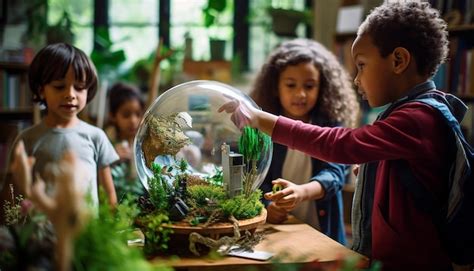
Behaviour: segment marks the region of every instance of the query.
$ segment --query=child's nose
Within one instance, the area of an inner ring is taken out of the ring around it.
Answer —
[[[76,98],[76,90],[74,86],[70,86],[72,87],[68,87],[66,91],[66,99],[68,100],[72,100]]]
[[[304,97],[306,96],[306,92],[304,88],[302,86],[300,89],[299,87],[296,93],[297,96],[300,97]]]
[[[354,84],[358,87],[360,87],[360,81],[357,75],[354,79]]]

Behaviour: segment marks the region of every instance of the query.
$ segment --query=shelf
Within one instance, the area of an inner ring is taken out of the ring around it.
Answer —
[[[27,120],[32,120],[34,115],[34,109],[31,107],[23,107],[25,108],[5,109],[0,109],[0,120],[3,121],[8,121]]]
[[[0,62],[0,69],[12,70],[23,71],[27,71],[29,66],[27,64],[18,62]]]
[[[452,33],[470,32],[474,32],[474,24],[468,24],[464,25],[459,25],[448,27],[448,31]]]
[[[22,113],[20,114],[29,113],[33,113],[33,107],[19,107],[21,108],[6,109],[0,108],[0,114],[11,114]]]
[[[355,32],[347,32],[345,33],[336,33],[334,37],[334,39],[338,42],[342,42],[351,39],[355,39],[357,37],[357,33]]]

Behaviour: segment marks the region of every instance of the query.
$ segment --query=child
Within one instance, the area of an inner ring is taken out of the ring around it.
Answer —
[[[116,186],[119,199],[123,199],[128,194],[139,196],[144,194],[144,188],[138,178],[136,173],[132,148],[134,139],[146,107],[153,103],[158,94],[160,78],[160,64],[164,59],[168,58],[173,54],[173,50],[163,50],[163,39],[160,40],[156,49],[154,61],[150,77],[148,93],[147,104],[144,102],[139,89],[131,85],[120,82],[113,85],[109,91],[109,119],[112,126],[106,129],[107,134],[113,143],[116,150],[120,157],[120,161],[112,166],[112,172],[113,179]]]
[[[219,111],[233,112],[232,119],[240,127],[247,125],[258,128],[272,136],[274,141],[302,151],[326,161],[342,163],[370,163],[367,167],[363,166],[360,170],[353,207],[353,221],[354,249],[374,259],[381,261],[385,269],[396,270],[447,270],[451,268],[449,258],[441,246],[440,238],[430,215],[415,207],[413,196],[401,185],[399,173],[396,169],[396,160],[406,160],[412,172],[438,199],[445,199],[449,168],[453,158],[448,143],[451,138],[450,130],[437,110],[427,104],[416,102],[408,102],[396,108],[385,118],[360,128],[328,128],[276,116],[266,112],[241,106],[234,100],[220,107]],[[424,2],[385,3],[372,11],[359,28],[357,37],[352,46],[352,55],[358,71],[355,81],[359,91],[372,108],[395,102],[434,89],[434,84],[430,79],[447,56],[448,46],[446,23],[440,18],[439,13]],[[273,195],[266,195],[268,199],[285,202],[288,206],[297,200],[295,194],[288,195],[282,191]]]
[[[317,42],[305,39],[297,39],[282,43],[271,55],[257,77],[255,85],[250,95],[264,111],[309,123],[332,127],[342,125],[351,126],[355,125],[358,109],[357,98],[348,75],[339,63],[334,55]],[[272,162],[268,173],[261,187],[263,192],[272,192],[272,180],[278,179],[273,184],[281,184],[288,192],[302,197],[301,191],[308,194],[291,205],[284,205],[281,201],[265,202],[267,206],[267,220],[271,223],[281,223],[286,220],[288,211],[304,222],[318,229],[340,243],[345,244],[345,235],[343,219],[342,188],[345,182],[345,166],[338,164],[328,163],[317,159],[313,159],[308,155],[276,143],[274,144]]]
[[[109,166],[118,159],[118,155],[102,130],[86,123],[78,118],[78,114],[82,111],[88,102],[92,100],[97,90],[97,77],[94,65],[80,49],[65,43],[60,43],[47,46],[38,52],[30,65],[29,74],[29,85],[32,92],[34,101],[43,105],[47,108],[44,117],[40,123],[25,130],[17,137],[16,142],[23,141],[28,155],[35,158],[34,170],[41,175],[47,174],[49,162],[59,162],[65,150],[72,150],[87,169],[88,177],[81,186],[83,190],[90,193],[93,205],[98,205],[98,194],[97,179],[107,194],[109,206],[114,206],[117,201]]]
[[[133,163],[134,160],[132,148],[135,135],[138,130],[145,108],[145,104],[140,94],[138,89],[130,85],[123,83],[115,83],[109,91],[109,119],[113,127],[107,130],[107,134],[114,145],[117,152],[120,158],[119,162],[113,165],[112,170],[112,174],[119,200],[123,198],[126,194],[130,193],[134,195],[140,195],[144,192],[143,187],[137,179],[137,175]]]

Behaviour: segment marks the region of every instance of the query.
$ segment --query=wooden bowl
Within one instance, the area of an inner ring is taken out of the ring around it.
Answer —
[[[184,235],[188,235],[193,232],[199,233],[204,236],[209,236],[216,240],[221,235],[226,235],[233,234],[233,224],[230,222],[221,222],[213,224],[207,227],[202,227],[203,224],[199,224],[196,226],[192,226],[185,222],[175,222],[171,224],[164,225],[164,227],[169,228],[173,230],[173,234]],[[261,214],[253,218],[241,220],[238,221],[239,229],[242,232],[247,230],[253,232],[260,225],[264,224],[266,220],[267,212],[265,208],[262,208]]]
[[[233,224],[230,222],[213,224],[207,227],[203,227],[201,223],[196,226],[192,226],[185,222],[176,222],[172,224],[162,225],[174,231],[170,236],[168,249],[166,253],[172,255],[184,255],[193,256],[189,250],[189,235],[194,232],[198,233],[205,237],[209,237],[216,240],[224,236],[234,236],[234,231]],[[246,230],[252,233],[254,233],[258,226],[264,224],[266,220],[267,212],[265,208],[262,208],[261,214],[253,218],[241,220],[238,221],[239,225],[239,230],[242,236]],[[208,254],[209,250],[201,244],[197,244],[198,249],[202,255]]]

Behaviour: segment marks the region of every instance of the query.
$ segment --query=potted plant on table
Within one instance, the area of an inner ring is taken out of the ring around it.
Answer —
[[[222,17],[227,7],[227,0],[208,0],[207,5],[203,8],[202,13],[203,11],[204,26],[209,29],[211,33],[210,44],[210,50],[211,60],[222,60],[225,58],[225,54],[226,40],[221,38],[217,38],[217,27],[222,24]]]

